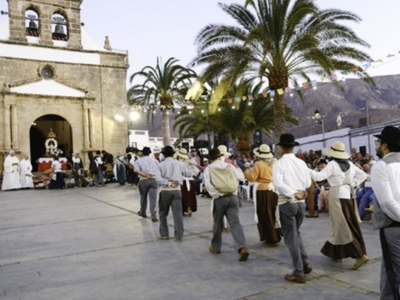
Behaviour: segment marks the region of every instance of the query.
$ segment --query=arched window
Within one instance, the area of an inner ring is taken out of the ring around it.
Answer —
[[[52,17],[51,23],[52,29],[52,39],[54,40],[67,41],[68,39],[68,24],[67,20],[64,16],[59,13],[54,13]]]
[[[28,8],[25,12],[26,36],[27,35],[28,36],[39,37],[39,31],[40,23],[39,16],[37,12],[37,11],[32,8]]]

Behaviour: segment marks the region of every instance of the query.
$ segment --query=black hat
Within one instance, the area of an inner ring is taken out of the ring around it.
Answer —
[[[293,135],[289,133],[283,133],[285,134],[281,134],[280,139],[278,144],[277,142],[277,145],[282,146],[291,147],[298,146],[299,144],[299,143],[295,141],[295,139]]]
[[[400,146],[400,129],[397,128],[393,126],[385,126],[380,135],[373,135],[386,143],[391,144],[396,146]]]
[[[224,155],[222,154],[221,154],[219,149],[217,148],[212,148],[209,153],[209,158],[210,160],[214,160]]]
[[[173,156],[175,152],[175,150],[170,146],[166,146],[162,149],[161,153],[166,156],[169,157]]]
[[[151,150],[149,147],[144,147],[142,151],[143,155],[148,155],[153,152]]]

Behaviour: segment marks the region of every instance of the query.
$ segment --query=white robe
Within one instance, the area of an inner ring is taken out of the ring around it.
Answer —
[[[20,161],[21,175],[21,187],[24,188],[33,188],[32,171],[32,166],[30,161],[25,159],[24,159]]]
[[[2,186],[2,190],[18,189],[22,188],[21,187],[19,168],[19,162],[18,158],[14,156],[8,155],[5,160],[4,165],[3,179]],[[18,165],[13,165],[13,164],[17,164]]]

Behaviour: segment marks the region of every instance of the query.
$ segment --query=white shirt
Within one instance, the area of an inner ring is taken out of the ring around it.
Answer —
[[[334,161],[330,161],[323,170],[317,172],[310,169],[310,176],[316,181],[328,180],[331,187],[340,186],[338,196],[342,199],[351,199],[351,191],[350,187],[345,182],[345,172],[342,171],[338,163]],[[367,174],[363,171],[356,167],[353,163],[349,161],[350,166],[349,171],[350,184],[354,187],[359,185],[367,179]]]
[[[375,196],[378,200],[382,210],[388,216],[393,220],[400,223],[400,164],[399,162],[387,164],[383,161],[378,161],[371,170],[371,184],[374,191]],[[393,154],[395,153],[389,153],[385,157]]]
[[[304,161],[296,157],[294,153],[289,153],[283,155],[273,166],[273,181],[276,187],[277,194],[283,196],[290,198],[293,201],[297,201],[294,194],[301,190],[303,191],[310,187],[311,183],[311,179],[308,171],[309,169]]]

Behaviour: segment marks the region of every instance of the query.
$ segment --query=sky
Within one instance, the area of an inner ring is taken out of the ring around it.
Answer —
[[[187,65],[196,55],[195,37],[202,28],[211,23],[228,24],[235,24],[233,19],[218,6],[219,1],[226,4],[233,3],[243,3],[242,0],[115,0],[102,0],[100,5],[98,0],[84,0],[81,7],[81,17],[85,25],[85,30],[97,41],[103,46],[105,36],[108,35],[113,48],[129,51],[130,68],[128,70],[128,77],[133,73],[148,65],[155,66],[158,56],[164,62],[171,57],[175,57],[183,65]],[[360,23],[347,23],[357,34],[372,46],[365,50],[375,60],[383,59],[383,63],[375,64],[376,70],[370,69],[372,75],[391,72],[400,73],[400,15],[400,1],[396,0],[316,0],[316,4],[322,8],[336,8],[353,12],[363,19]],[[397,56],[388,58],[388,54]]]
[[[244,0],[102,0],[83,0],[81,7],[81,21],[85,23],[84,29],[99,45],[103,46],[105,37],[108,36],[113,49],[128,50],[130,67],[127,73],[128,77],[148,65],[155,66],[157,61],[157,57],[161,57],[164,63],[171,57],[178,59],[179,63],[186,66],[196,55],[195,37],[202,28],[211,23],[226,24],[235,24],[233,19],[223,12],[217,3],[243,3]],[[363,18],[360,23],[347,23],[358,35],[370,44],[371,48],[365,50],[375,60],[383,59],[370,69],[372,75],[380,75],[388,73],[400,74],[400,15],[400,1],[396,0],[316,0],[316,4],[322,8],[336,8],[350,11]],[[0,10],[7,10],[7,0],[0,0]],[[6,17],[0,15],[0,22]],[[127,85],[129,88],[129,82],[127,78]],[[396,55],[391,57],[387,55]]]

